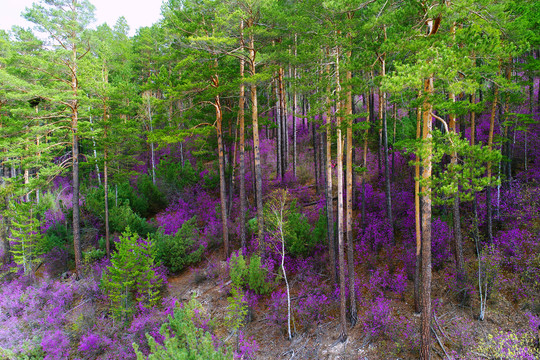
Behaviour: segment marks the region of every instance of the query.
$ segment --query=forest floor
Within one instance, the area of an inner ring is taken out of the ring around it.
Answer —
[[[384,337],[374,339],[364,333],[361,325],[350,328],[348,339],[343,343],[339,341],[340,325],[338,320],[339,310],[337,304],[331,305],[327,317],[306,329],[299,329],[291,341],[287,339],[286,329],[270,325],[265,315],[267,309],[264,301],[260,308],[248,314],[248,321],[242,330],[246,336],[255,338],[259,346],[256,358],[261,360],[280,359],[330,360],[347,359],[371,360],[386,359],[418,359],[417,349],[403,349],[398,347],[396,339]],[[437,319],[433,322],[438,339],[434,337],[433,345],[435,358],[444,358],[444,351],[466,349],[467,344],[486,338],[488,334],[492,334],[498,329],[509,331],[513,329],[522,329],[527,326],[525,317],[520,315],[521,311],[511,299],[512,294],[496,294],[488,303],[488,309],[484,321],[478,321],[478,302],[474,298],[467,307],[458,306],[448,291],[442,272],[433,272],[433,281],[432,298],[438,302]],[[198,267],[189,269],[178,275],[169,277],[168,295],[182,302],[187,301],[193,296],[203,305],[209,316],[215,323],[219,324],[225,321],[230,286],[230,282],[223,283],[217,278],[207,278],[205,272],[205,263]],[[420,315],[414,313],[412,290],[413,283],[409,282],[405,297],[401,299],[394,299],[392,306],[394,312],[398,314],[414,328],[420,328]],[[468,324],[466,336],[474,335],[473,339],[456,338],[454,331],[447,329],[464,320]],[[294,299],[298,283],[294,277],[291,281],[291,292]],[[218,337],[228,338],[230,334],[217,332]],[[226,272],[226,263],[222,261],[220,265]]]
[[[336,360],[341,359],[375,360],[392,359],[418,359],[420,342],[418,335],[420,327],[420,314],[414,313],[413,280],[408,278],[405,292],[400,296],[385,290],[385,297],[390,300],[395,319],[399,319],[399,323],[388,325],[410,329],[405,335],[414,338],[408,342],[413,346],[404,346],[403,339],[385,335],[374,338],[365,332],[361,320],[364,314],[357,314],[360,320],[355,327],[348,326],[348,339],[340,343],[339,301],[332,301],[320,306],[325,315],[322,319],[305,327],[298,324],[292,341],[287,339],[286,323],[278,326],[268,321],[269,306],[269,296],[260,300],[257,309],[250,309],[243,329],[244,337],[253,337],[259,346],[255,359],[267,360],[274,359]],[[432,300],[435,305],[432,334],[434,358],[446,359],[451,353],[458,358],[461,353],[470,358],[470,352],[477,344],[498,331],[511,331],[528,327],[527,320],[515,294],[494,290],[489,299],[484,321],[478,321],[479,307],[478,296],[471,298],[464,307],[458,303],[455,292],[449,290],[447,275],[454,265],[451,261],[443,269],[433,269],[432,290]],[[222,248],[212,251],[203,262],[176,275],[170,276],[166,295],[184,302],[194,296],[204,307],[210,318],[217,324],[224,324],[230,291],[230,280]],[[298,301],[298,293],[304,277],[298,274],[290,278],[291,298]],[[471,260],[466,264],[470,269],[475,267],[474,243],[470,242],[465,247],[466,258]],[[363,264],[356,264],[357,277],[369,279],[370,268]],[[217,326],[217,337],[235,342],[224,326]],[[327,269],[321,269],[323,281],[330,288],[334,287]],[[376,268],[384,267],[386,260],[384,255],[379,258]],[[211,271],[209,264],[218,264]],[[470,283],[474,284],[475,279],[469,279]],[[538,305],[528,304],[533,307]]]

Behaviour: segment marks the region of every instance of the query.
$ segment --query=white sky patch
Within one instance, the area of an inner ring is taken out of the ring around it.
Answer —
[[[96,7],[95,14],[96,21],[91,27],[95,27],[106,22],[112,28],[119,17],[124,16],[130,28],[130,36],[134,35],[137,29],[141,27],[150,26],[158,21],[161,17],[161,10],[162,0],[89,0]],[[26,7],[31,7],[35,0],[0,0],[0,29],[6,30],[10,30],[13,25],[17,25],[26,28],[33,28],[33,24],[25,20],[21,15]]]

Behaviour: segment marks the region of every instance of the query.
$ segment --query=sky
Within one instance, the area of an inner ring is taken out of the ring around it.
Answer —
[[[96,7],[95,14],[96,21],[91,27],[95,27],[106,22],[112,28],[119,17],[124,15],[130,28],[130,35],[134,35],[137,29],[144,26],[149,26],[156,22],[160,19],[162,0],[89,0]],[[10,30],[13,25],[21,26],[25,28],[29,27],[33,27],[33,24],[26,21],[21,15],[26,7],[30,7],[35,0],[0,0],[0,29],[6,30]]]

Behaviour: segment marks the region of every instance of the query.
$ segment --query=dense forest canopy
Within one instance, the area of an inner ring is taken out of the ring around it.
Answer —
[[[129,24],[121,17],[113,28],[105,24],[93,27],[95,8],[88,0],[40,0],[21,14],[36,26],[0,31],[0,359],[190,359],[363,358],[534,359],[539,358],[540,294],[540,123],[540,3],[530,0],[367,0],[361,1],[165,0],[160,21],[129,36]]]

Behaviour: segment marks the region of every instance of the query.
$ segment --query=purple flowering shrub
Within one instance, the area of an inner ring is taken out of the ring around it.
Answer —
[[[270,324],[279,328],[282,328],[287,321],[287,300],[286,293],[284,289],[279,289],[271,293],[270,299],[268,305],[267,316],[267,320]]]
[[[169,235],[174,235],[182,227],[183,223],[193,217],[193,212],[188,204],[182,199],[179,199],[175,202],[170,204],[164,211],[159,213],[155,218],[158,225],[162,230],[164,234]]]
[[[90,278],[74,283],[66,283],[45,278],[33,282],[28,278],[21,275],[11,281],[4,283],[0,290],[0,347],[21,354],[27,354],[37,351],[42,351],[46,359],[67,359],[71,348],[70,339],[72,335],[69,330],[72,319],[70,311],[76,303],[85,304],[92,300],[90,289],[95,286],[94,280]]]
[[[238,340],[237,349],[233,354],[235,359],[243,360],[247,360],[256,359],[256,354],[259,349],[259,346],[253,337],[249,337],[245,335],[243,331],[239,330],[238,333]]]
[[[377,338],[386,334],[391,330],[394,325],[393,312],[390,301],[381,297],[377,297],[366,310],[363,318],[361,319],[364,332],[374,338]]]

